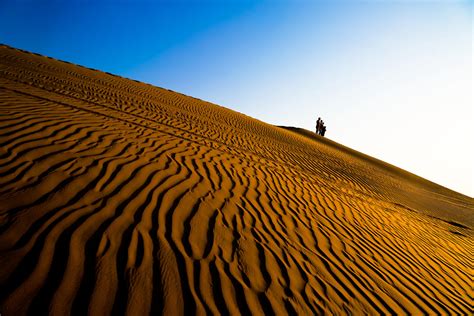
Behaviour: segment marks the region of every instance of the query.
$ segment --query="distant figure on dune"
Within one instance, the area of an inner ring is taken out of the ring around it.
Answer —
[[[316,122],[316,134],[319,134],[321,123],[321,119],[319,116]]]
[[[317,121],[316,122],[316,134],[323,136],[325,135],[326,130],[326,126],[324,125],[324,121],[319,117]]]

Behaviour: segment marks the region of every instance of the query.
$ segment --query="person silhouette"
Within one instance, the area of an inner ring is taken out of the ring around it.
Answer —
[[[320,134],[321,124],[321,119],[319,116],[316,122],[316,134]]]

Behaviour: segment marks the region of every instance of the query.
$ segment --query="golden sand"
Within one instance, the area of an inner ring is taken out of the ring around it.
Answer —
[[[473,310],[474,203],[472,199],[304,130],[276,127],[222,107],[171,91],[0,45],[0,312],[2,316],[27,314],[77,315],[212,314],[412,314],[471,314]]]

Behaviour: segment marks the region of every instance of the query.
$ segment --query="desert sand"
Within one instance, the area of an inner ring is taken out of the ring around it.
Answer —
[[[0,46],[0,310],[1,316],[29,314],[126,315],[259,314],[473,314],[474,200],[468,197],[302,129],[276,127],[220,106],[168,90],[5,46]]]

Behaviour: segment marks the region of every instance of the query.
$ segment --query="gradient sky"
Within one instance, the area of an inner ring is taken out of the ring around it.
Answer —
[[[219,104],[272,124],[294,126],[314,130],[315,120],[319,115],[325,120],[328,130],[326,136],[345,145],[405,169],[447,187],[474,197],[473,84],[473,7],[470,1],[255,1],[72,1],[24,1],[0,1],[0,42],[16,47],[146,82]]]

